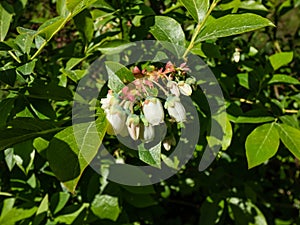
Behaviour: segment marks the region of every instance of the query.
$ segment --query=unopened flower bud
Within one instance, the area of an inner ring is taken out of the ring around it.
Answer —
[[[185,82],[187,84],[191,85],[196,84],[196,78],[192,76],[193,77],[188,77]]]
[[[188,96],[190,96],[192,93],[192,89],[190,85],[186,83],[185,83],[182,81],[181,80],[178,84],[179,89],[182,94]]]
[[[174,96],[170,96],[167,99],[166,103],[165,101],[165,107],[168,111],[169,115],[177,121],[175,122],[184,122],[186,119],[186,112],[184,107],[181,103],[179,98]]]
[[[168,81],[167,86],[172,94],[178,97],[179,97],[180,93],[177,82],[173,81]]]
[[[149,97],[151,98],[146,99],[143,105],[143,112],[145,117],[150,124],[154,126],[154,125],[158,125],[159,123],[163,122],[164,118],[164,113],[162,105],[159,99],[153,97]]]
[[[139,120],[139,116],[135,115],[136,114],[132,114],[128,116],[126,123],[128,131],[130,135],[133,140],[137,140],[139,138],[140,128]]]

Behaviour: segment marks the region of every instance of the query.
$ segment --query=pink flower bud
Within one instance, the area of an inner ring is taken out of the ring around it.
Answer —
[[[164,113],[162,105],[159,99],[153,97],[149,97],[151,98],[146,99],[143,105],[143,112],[146,119],[152,126],[157,125],[162,122],[163,122],[164,118]]]

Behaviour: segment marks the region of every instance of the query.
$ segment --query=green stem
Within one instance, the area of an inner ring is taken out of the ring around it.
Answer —
[[[8,52],[18,63],[22,63],[18,57],[11,51],[8,51]]]
[[[193,47],[195,43],[195,41],[198,35],[204,26],[208,18],[212,11],[216,6],[220,0],[214,0],[211,5],[204,18],[203,21],[198,23],[194,33],[191,39],[191,41],[189,45],[183,55],[183,57],[185,60],[187,55]]]

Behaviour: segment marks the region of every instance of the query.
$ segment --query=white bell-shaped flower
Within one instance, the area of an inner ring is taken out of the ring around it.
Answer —
[[[113,129],[115,134],[124,134],[124,131],[126,119],[126,115],[125,113],[120,106],[114,106],[108,111],[106,111],[106,117]]]
[[[143,105],[143,112],[145,117],[149,123],[153,126],[158,125],[158,124],[163,122],[164,118],[164,113],[162,105],[159,99],[152,97],[146,99]]]
[[[177,121],[175,122],[184,122],[186,119],[186,112],[184,107],[180,101],[180,100],[178,97],[174,96],[169,96],[167,99],[166,103],[165,101],[165,107],[168,111],[169,115]]]

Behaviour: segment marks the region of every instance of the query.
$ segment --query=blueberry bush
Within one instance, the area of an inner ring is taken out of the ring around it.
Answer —
[[[126,0],[1,0],[0,5],[0,220],[0,225],[104,224],[157,224],[192,225],[196,224],[279,225],[300,224],[300,125],[299,121],[300,93],[300,0],[294,0]]]

